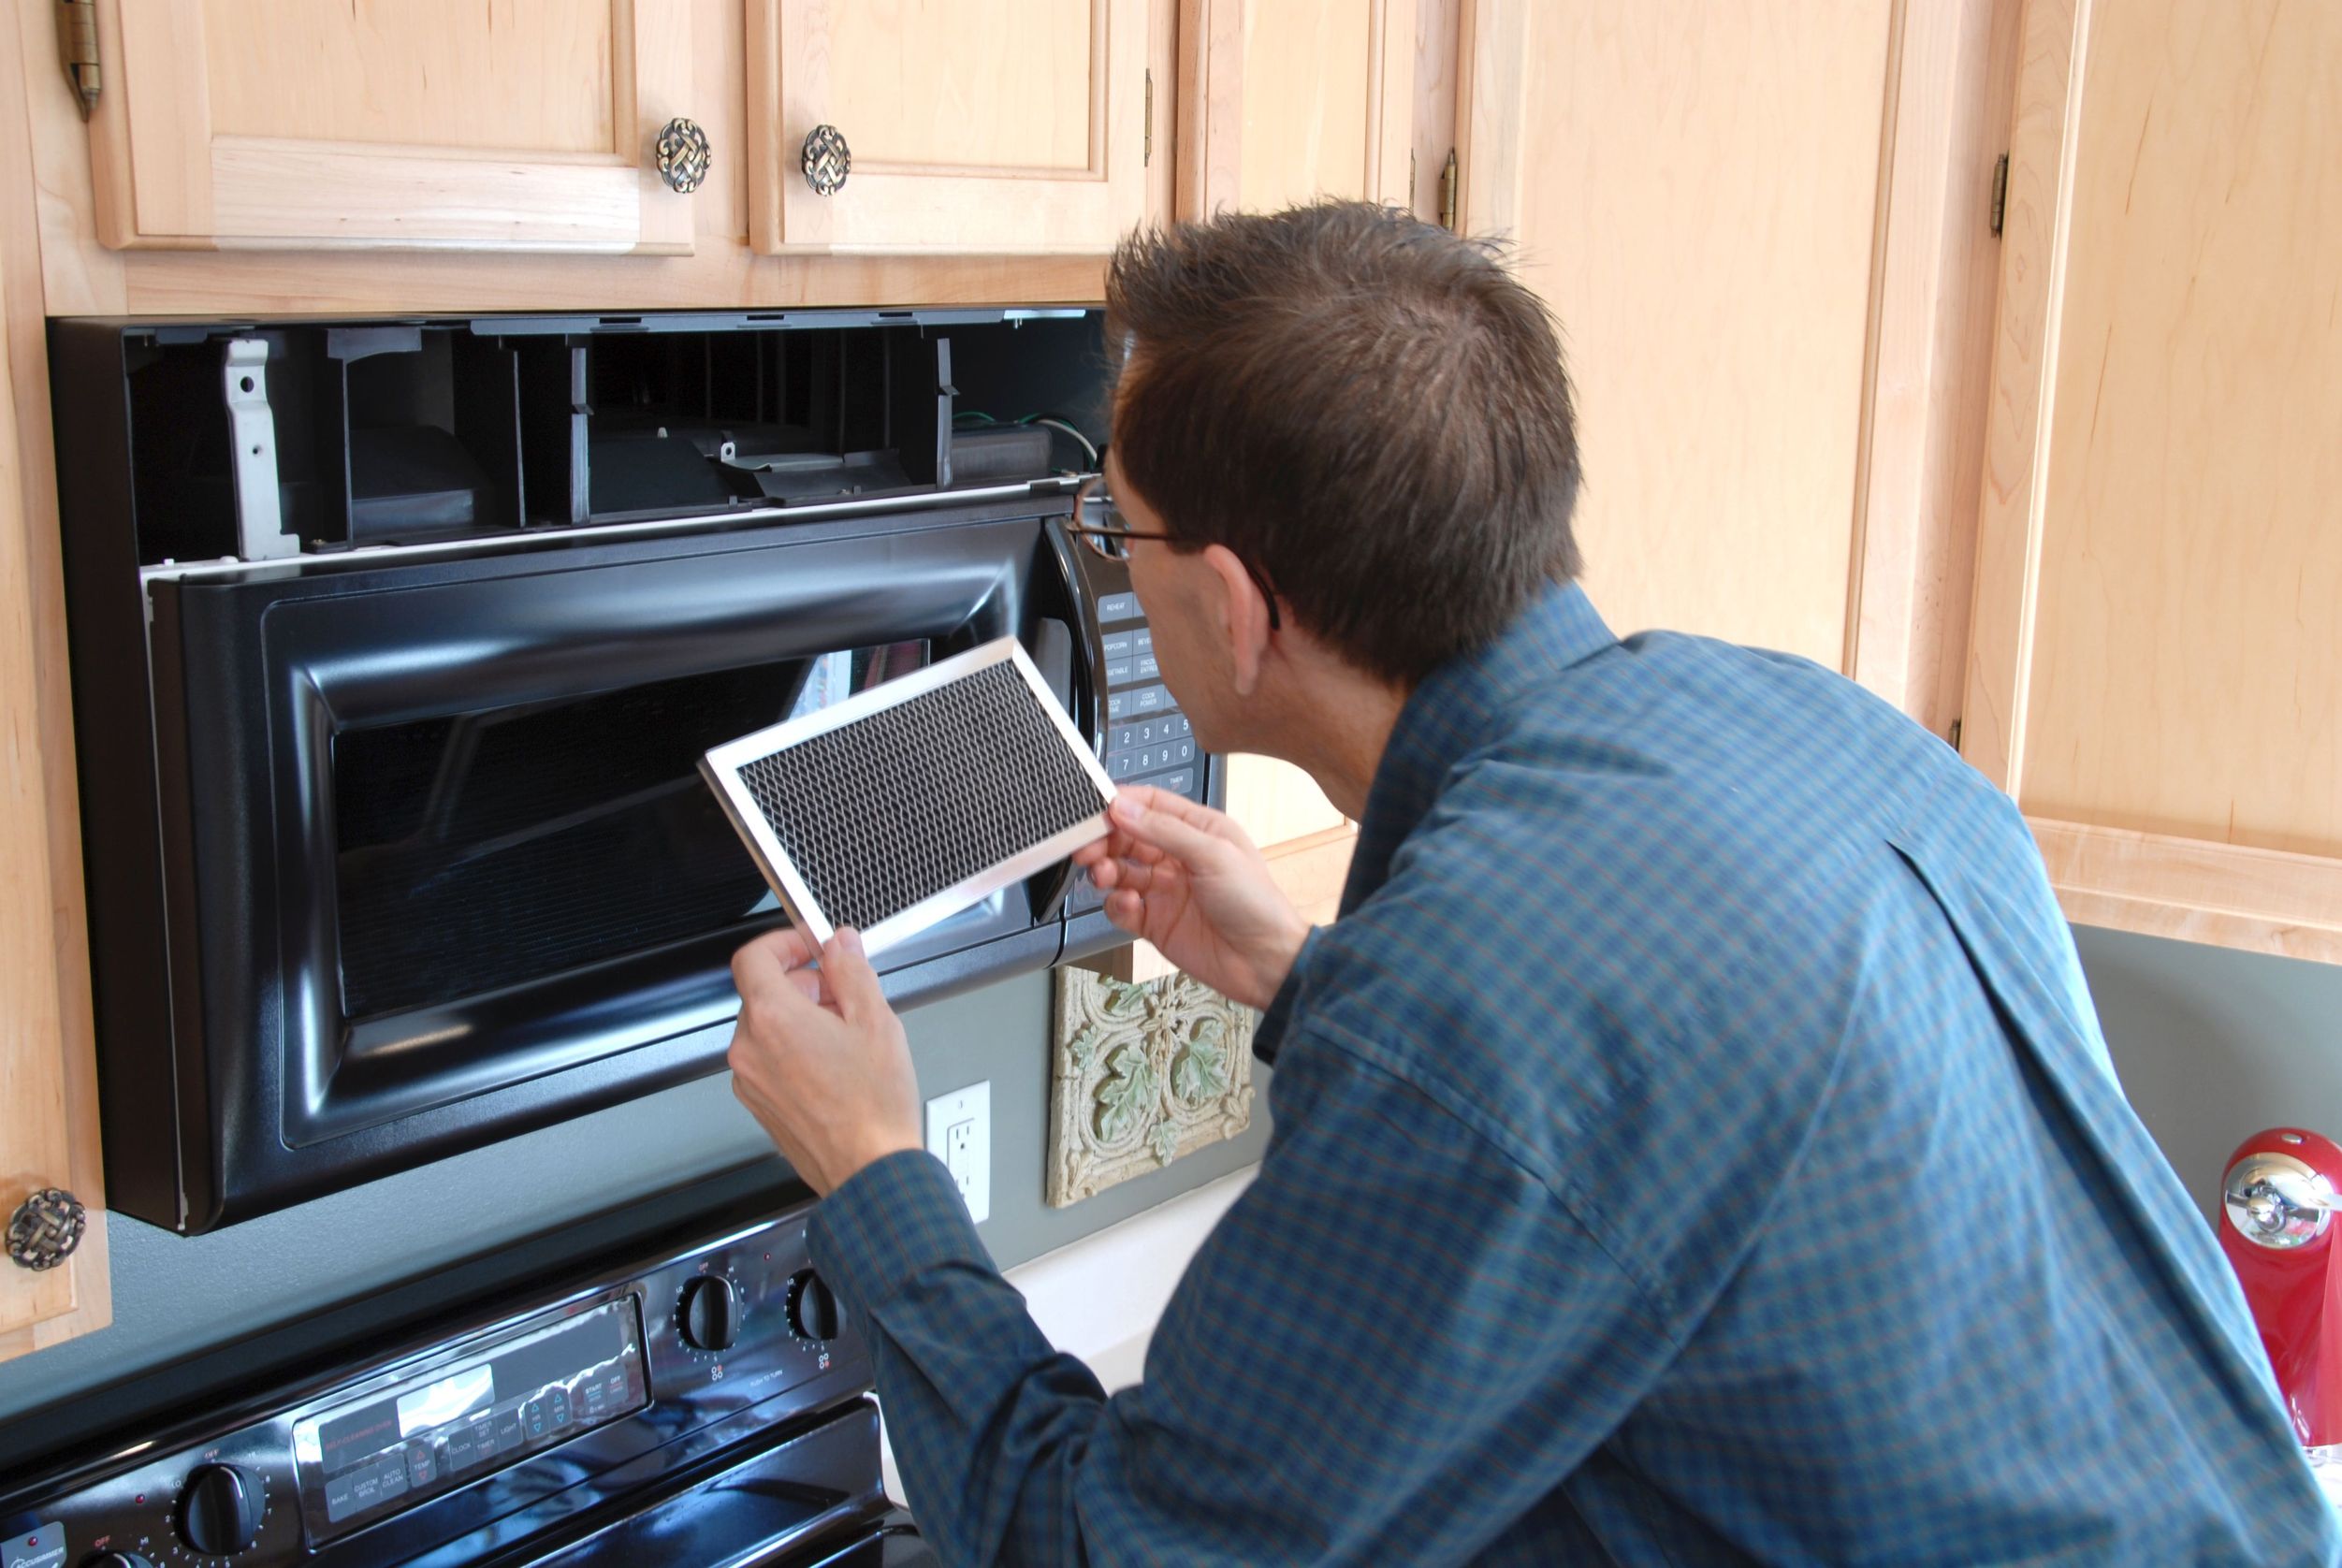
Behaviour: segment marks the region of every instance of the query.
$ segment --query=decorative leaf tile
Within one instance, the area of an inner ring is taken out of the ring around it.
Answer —
[[[1206,1144],[1234,1137],[1249,1126],[1252,1101],[1251,1044],[1258,1017],[1183,974],[1143,983],[1114,980],[1071,967],[1057,970],[1051,1143],[1046,1199],[1052,1207],[1064,1207],[1131,1177],[1157,1169]]]

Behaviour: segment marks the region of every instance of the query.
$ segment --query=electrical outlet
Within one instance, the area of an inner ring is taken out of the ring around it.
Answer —
[[[960,1191],[973,1221],[981,1224],[989,1217],[990,1170],[990,1084],[987,1081],[927,1100],[925,1110],[925,1138],[927,1149],[944,1163]]]

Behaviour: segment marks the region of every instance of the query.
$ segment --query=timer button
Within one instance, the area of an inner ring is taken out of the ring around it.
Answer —
[[[191,1546],[204,1555],[227,1555],[253,1546],[258,1534],[262,1504],[261,1483],[251,1472],[230,1464],[211,1464],[199,1467],[191,1476],[178,1504],[179,1534]]]
[[[712,1275],[692,1280],[683,1291],[680,1319],[682,1338],[692,1347],[709,1352],[728,1349],[737,1341],[740,1316],[736,1291],[729,1279]]]
[[[802,1270],[793,1277],[788,1286],[785,1314],[791,1329],[799,1339],[818,1343],[836,1338],[840,1331],[840,1313],[835,1295],[812,1270]]]

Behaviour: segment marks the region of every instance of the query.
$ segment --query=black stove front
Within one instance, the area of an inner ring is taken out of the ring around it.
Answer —
[[[525,1284],[386,1345],[349,1349],[211,1415],[179,1415],[115,1432],[0,1495],[0,1563],[8,1568],[262,1568],[313,1562],[331,1568],[556,1568],[917,1564],[936,1561],[881,1490],[878,1410],[868,1398],[870,1363],[804,1252],[805,1208],[722,1225],[692,1240],[530,1286]]]

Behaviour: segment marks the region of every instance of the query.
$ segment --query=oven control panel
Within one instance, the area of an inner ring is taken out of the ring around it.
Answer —
[[[851,1398],[869,1385],[868,1358],[806,1256],[802,1210],[641,1268],[587,1282],[549,1299],[504,1303],[470,1326],[334,1376],[256,1400],[238,1414],[139,1442],[0,1502],[0,1528],[36,1561],[69,1568],[91,1562],[221,1568],[311,1561],[392,1564],[486,1532],[501,1542],[601,1504],[616,1488],[689,1463],[755,1430]]]

